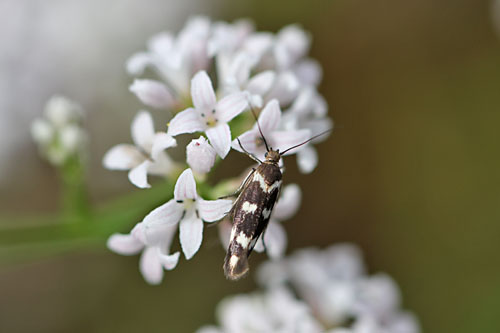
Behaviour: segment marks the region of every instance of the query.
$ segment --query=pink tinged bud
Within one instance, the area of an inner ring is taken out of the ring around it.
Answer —
[[[187,162],[193,171],[200,173],[208,173],[214,164],[216,156],[216,151],[208,142],[203,136],[197,139],[193,139],[188,145],[186,149],[187,155]]]

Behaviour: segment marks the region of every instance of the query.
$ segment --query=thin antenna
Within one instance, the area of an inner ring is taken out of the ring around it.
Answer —
[[[333,130],[333,128],[332,128],[318,134],[303,142],[297,145],[291,147],[287,149],[280,153],[280,157],[281,156],[287,152],[291,150],[301,146],[329,132]]]
[[[266,140],[262,132],[260,125],[258,121],[258,117],[256,116],[255,112],[251,106],[250,104],[249,107],[255,119],[261,136],[263,140],[266,147],[266,151],[269,152],[269,148]]]

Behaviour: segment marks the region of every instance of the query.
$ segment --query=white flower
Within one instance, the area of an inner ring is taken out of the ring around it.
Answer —
[[[270,148],[277,149],[283,151],[291,147],[299,144],[310,138],[310,131],[306,129],[300,130],[279,130],[281,118],[281,111],[278,102],[272,99],[261,112],[258,118],[259,124],[262,130],[262,133],[266,140]],[[244,149],[251,153],[255,154],[259,159],[263,159],[266,152],[266,148],[256,123],[253,128],[239,136],[240,141]],[[242,152],[241,148],[237,140],[233,140],[232,148]],[[293,149],[284,154],[287,155],[296,153],[299,149]]]
[[[203,221],[208,222],[214,222],[224,217],[230,209],[232,204],[232,200],[205,200],[199,197],[196,191],[196,183],[191,169],[186,169],[179,177],[175,186],[174,194],[174,198],[163,205],[158,207],[148,214],[144,219],[145,238],[154,244],[156,239],[158,239],[158,230],[161,230],[167,226],[172,226],[179,223],[181,246],[186,259],[191,259],[201,246],[203,235]]]
[[[87,133],[82,127],[83,112],[81,107],[73,101],[61,96],[53,96],[46,104],[44,114],[44,118],[34,120],[31,127],[31,132],[33,139],[38,146],[41,154],[53,165],[62,165],[72,157],[78,157],[82,154],[87,141]]]
[[[186,25],[179,33],[177,38],[170,33],[161,33],[152,37],[148,44],[148,51],[135,54],[128,60],[127,67],[128,72],[134,75],[140,75],[146,67],[151,66],[165,80],[166,85],[161,87],[162,90],[167,89],[167,94],[182,99],[189,95],[189,81],[192,75],[198,71],[204,69],[208,69],[209,59],[207,45],[211,29],[211,21],[204,17],[195,17],[190,19]],[[164,90],[161,94],[163,100],[167,96]]]
[[[145,280],[151,284],[159,284],[163,278],[163,269],[170,270],[174,269],[177,265],[180,253],[169,254],[171,243],[176,231],[175,226],[167,226],[162,230],[158,230],[158,234],[161,234],[161,242],[157,242],[154,246],[146,244],[143,235],[143,222],[136,225],[130,234],[122,234],[116,233],[110,236],[107,242],[107,247],[114,252],[123,255],[134,255],[142,252],[140,260],[140,270]]]
[[[273,259],[281,258],[284,254],[286,249],[287,239],[286,231],[281,224],[281,222],[289,219],[295,215],[299,207],[301,199],[301,192],[300,187],[296,184],[289,184],[283,188],[282,193],[272,212],[267,228],[264,233],[263,238],[261,237],[254,248],[258,253],[265,249],[268,255]]]
[[[176,140],[172,137],[162,132],[155,133],[152,118],[149,112],[143,110],[137,114],[132,123],[131,127],[132,139],[136,145],[126,144],[120,144],[110,149],[105,155],[103,159],[103,164],[106,168],[114,170],[130,170],[128,176],[131,183],[140,188],[146,188],[150,187],[147,178],[147,174],[166,176],[175,168],[175,165],[163,150],[172,147],[176,146]]]
[[[214,149],[207,141],[202,135],[198,139],[194,139],[188,144],[186,148],[187,162],[192,170],[198,173],[203,174],[208,173],[213,166],[215,162],[216,157],[216,153]]]
[[[327,115],[328,107],[326,102],[313,86],[309,86],[302,89],[300,93],[292,105],[283,115],[282,127],[289,130],[296,129],[309,129],[313,136],[324,132],[333,128],[333,121]],[[297,154],[297,161],[299,169],[302,173],[311,173],[317,165],[318,161],[318,154],[313,144],[321,142],[328,138],[329,132],[315,139],[303,147]]]
[[[292,332],[303,333],[317,333],[324,332],[320,324],[312,315],[307,305],[295,298],[291,292],[284,288],[276,288],[263,293],[257,293],[246,295],[239,295],[226,298],[218,305],[217,312],[218,321],[220,322],[220,327],[209,326],[201,328],[197,333],[250,333],[254,332],[265,333],[288,333]]]
[[[264,286],[290,285],[297,293],[300,298],[306,301],[319,319],[330,327],[346,326],[352,319],[354,323],[351,327],[342,327],[353,333],[377,332],[394,333],[419,333],[418,323],[412,315],[405,312],[400,312],[400,296],[398,288],[392,279],[384,274],[377,274],[373,276],[366,276],[360,250],[351,244],[338,244],[322,250],[312,248],[299,250],[286,259],[273,262],[266,263],[259,268],[258,279]],[[345,331],[337,329],[331,332],[339,333]]]
[[[231,142],[231,134],[228,122],[247,108],[248,104],[244,93],[237,93],[231,94],[217,101],[213,87],[209,77],[205,71],[201,71],[194,76],[191,85],[191,92],[194,108],[189,108],[179,113],[171,120],[167,133],[174,136],[184,133],[190,133],[204,131],[218,155],[224,158],[230,150]]]

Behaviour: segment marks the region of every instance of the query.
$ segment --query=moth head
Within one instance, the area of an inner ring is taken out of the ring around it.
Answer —
[[[280,159],[280,155],[279,150],[273,150],[271,147],[269,151],[265,153],[265,158],[267,162],[278,163]]]

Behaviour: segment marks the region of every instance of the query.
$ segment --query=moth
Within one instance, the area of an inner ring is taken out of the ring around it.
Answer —
[[[230,237],[230,241],[223,267],[226,278],[233,280],[237,280],[245,276],[249,269],[248,258],[260,236],[264,234],[268,224],[274,206],[280,194],[282,183],[282,173],[279,164],[282,155],[290,150],[298,147],[331,130],[319,134],[300,144],[289,148],[280,153],[279,150],[274,150],[268,146],[257,121],[260,133],[266,148],[265,160],[261,161],[255,156],[245,150],[238,138],[239,144],[243,152],[260,164],[251,171],[234,195],[238,195],[228,215],[233,221],[233,225]]]

